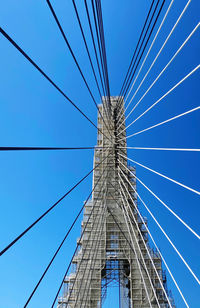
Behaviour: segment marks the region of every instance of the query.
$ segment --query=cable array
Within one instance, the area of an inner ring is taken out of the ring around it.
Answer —
[[[0,251],[1,257],[22,238],[86,179],[93,173],[93,188],[71,224],[66,229],[65,235],[55,251],[25,303],[24,308],[27,307],[72,231],[76,223],[92,198],[92,209],[85,224],[83,222],[80,238],[65,271],[54,298],[51,307],[55,305],[70,269],[80,249],[80,245],[92,223],[92,227],[82,254],[72,287],[64,304],[68,307],[71,297],[75,291],[82,264],[88,259],[82,275],[74,306],[87,307],[87,301],[90,295],[91,283],[105,231],[107,222],[111,218],[126,243],[122,249],[130,248],[129,254],[134,256],[134,262],[140,276],[140,286],[144,292],[147,305],[151,308],[155,305],[159,308],[164,307],[161,303],[157,289],[156,282],[162,292],[162,297],[166,302],[166,307],[175,308],[164,284],[164,279],[158,269],[142,227],[150,237],[159,256],[159,260],[163,262],[185,306],[190,307],[177,280],[169,267],[141,213],[138,203],[140,201],[165,238],[194,279],[200,285],[200,280],[197,275],[166,230],[161,225],[158,219],[144,200],[136,188],[136,184],[140,185],[159,202],[159,211],[166,210],[196,239],[200,239],[199,233],[182,218],[176,212],[171,205],[161,199],[158,193],[153,191],[148,183],[136,175],[130,163],[136,165],[149,173],[154,174],[180,187],[199,196],[199,191],[146,165],[127,155],[127,150],[135,150],[152,151],[152,155],[157,151],[173,152],[196,153],[200,152],[198,147],[143,146],[127,143],[132,138],[186,116],[192,116],[199,111],[200,106],[194,106],[165,120],[135,131],[127,132],[140,119],[161,102],[167,106],[165,99],[170,93],[172,97],[174,92],[181,84],[182,88],[190,77],[195,78],[199,72],[200,64],[197,65],[183,77],[158,99],[154,99],[153,103],[136,117],[127,126],[126,123],[137,107],[160,79],[184,49],[199,30],[200,22],[198,22],[176,50],[168,62],[162,66],[157,76],[135,103],[135,97],[143,88],[144,83],[165,47],[173,35],[188,9],[192,0],[188,0],[179,15],[148,68],[130,99],[130,96],[142,71],[148,63],[147,59],[166,21],[173,6],[174,0],[170,2],[164,14],[165,0],[152,0],[134,50],[117,99],[111,96],[109,63],[107,54],[104,16],[101,0],[84,0],[84,11],[89,29],[90,42],[80,13],[79,7],[75,0],[71,0],[76,19],[95,83],[95,90],[91,87],[79,62],[79,55],[75,53],[61,24],[54,8],[50,0],[46,0],[47,6],[81,77],[98,114],[98,124],[94,123],[49,76],[16,42],[4,29],[0,27],[0,33],[72,106],[98,131],[98,146],[69,147],[65,146],[0,146],[0,152],[33,151],[57,151],[94,150],[94,153],[100,152],[102,156],[98,163],[94,162],[94,167],[61,197]],[[97,89],[103,105],[99,106],[93,93]],[[130,282],[134,278],[127,275],[126,279]],[[115,208],[109,207],[109,203],[114,202]],[[120,290],[120,273],[119,276],[119,299],[121,295]],[[127,109],[133,104],[134,105],[127,115]],[[103,170],[99,176],[100,165]],[[98,173],[98,179],[95,184],[95,178]],[[105,264],[101,271],[105,270],[107,258]],[[87,256],[87,249],[91,250]],[[97,206],[99,201],[102,206]],[[91,247],[87,246],[92,241]],[[118,238],[118,246],[120,242]]]

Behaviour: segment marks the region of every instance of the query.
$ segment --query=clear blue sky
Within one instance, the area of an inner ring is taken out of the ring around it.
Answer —
[[[96,131],[16,50],[6,39],[0,36],[0,134],[1,146],[92,146],[96,144]],[[0,188],[1,220],[0,227],[1,249],[7,244],[60,197],[91,169],[93,164],[93,151],[53,152],[34,152],[0,153]],[[45,0],[19,0],[1,1],[0,25],[48,74],[92,120],[96,122],[97,113],[87,91],[54,21]],[[0,259],[0,308],[22,307],[71,223],[92,188],[92,176],[91,176],[74,191],[51,213]],[[151,0],[116,0],[114,1],[102,1],[111,92],[111,95],[118,95]],[[130,139],[127,145],[134,146],[200,148],[199,136],[200,122],[199,111]],[[147,165],[199,191],[199,154],[186,152],[164,152],[131,150],[127,153],[131,158]],[[137,175],[195,230],[200,234],[199,219],[199,196],[146,171],[137,166]],[[199,72],[198,71],[127,131],[128,134],[132,133],[195,107],[199,106]],[[198,30],[129,119],[128,124],[194,68],[199,64],[200,45],[199,40],[200,30]],[[200,242],[173,217],[146,191],[138,183],[138,191],[149,206],[196,274],[200,278]],[[80,232],[80,220],[30,303],[29,308],[48,308],[51,304],[76,244],[76,240]],[[200,308],[199,286],[151,219],[140,204],[141,212],[148,217],[149,227],[178,282],[191,308]],[[52,1],[56,12],[98,102],[100,101],[76,20],[71,0]],[[193,0],[185,14],[136,98],[138,100],[199,21],[200,4],[199,0]],[[167,20],[150,55],[139,80],[141,80],[186,3],[186,0],[175,0]],[[79,10],[90,47],[92,47],[82,0],[78,2]],[[172,291],[178,308],[185,306],[168,274],[168,286]],[[163,14],[170,1],[166,0]]]

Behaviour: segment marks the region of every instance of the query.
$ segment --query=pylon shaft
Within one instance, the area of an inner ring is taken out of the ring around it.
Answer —
[[[120,97],[110,97],[111,106],[108,110],[108,99],[104,97],[99,109],[104,118],[104,122],[98,113],[98,127],[102,131],[98,133],[97,142],[97,147],[94,156],[94,167],[105,158],[104,162],[99,167],[95,169],[93,176],[93,188],[101,176],[101,178],[93,193],[92,199],[86,204],[82,224],[82,231],[87,223],[87,226],[79,244],[79,250],[73,261],[73,270],[70,275],[66,277],[63,296],[58,299],[58,308],[97,308],[102,307],[106,296],[107,288],[111,285],[117,285],[119,288],[119,295],[120,307],[127,308],[173,308],[175,307],[167,292],[165,275],[163,274],[161,261],[159,253],[149,247],[147,231],[144,223],[137,214],[133,204],[137,207],[137,199],[134,189],[136,190],[136,182],[133,176],[123,165],[127,167],[126,139],[118,141],[118,134],[123,131],[120,137],[120,140],[125,133],[124,115],[117,124],[117,103]],[[128,167],[133,174],[137,171],[132,167]],[[124,109],[122,106],[122,113]]]

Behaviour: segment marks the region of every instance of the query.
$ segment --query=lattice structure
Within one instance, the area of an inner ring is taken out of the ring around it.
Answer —
[[[79,308],[83,307],[92,308],[102,307],[106,295],[107,289],[111,284],[118,285],[120,292],[120,307],[143,308],[155,308],[159,307],[164,308],[174,308],[173,300],[167,291],[165,274],[162,270],[162,266],[159,252],[155,251],[149,247],[148,240],[148,236],[146,227],[147,221],[142,217],[138,215],[136,189],[135,168],[127,166],[126,153],[126,140],[117,141],[118,128],[125,118],[122,117],[117,127],[116,121],[117,111],[117,103],[120,97],[111,97],[111,102],[104,98],[102,104],[98,107],[106,120],[104,124],[101,117],[98,114],[98,128],[102,131],[98,133],[97,146],[94,157],[94,166],[97,166],[104,159],[103,163],[96,168],[93,175],[93,184],[94,190],[92,198],[85,206],[84,216],[82,223],[82,234],[80,239],[78,239],[79,249],[73,260],[73,267],[70,275],[65,279],[63,296],[58,299],[58,308],[74,307]],[[123,123],[120,128],[121,132],[125,127]],[[122,172],[119,174],[119,165]],[[123,154],[123,157],[118,154]]]

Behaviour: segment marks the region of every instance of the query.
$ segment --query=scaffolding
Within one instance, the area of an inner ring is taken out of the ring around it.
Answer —
[[[133,174],[137,173],[134,167],[127,167],[126,139],[119,141],[117,136],[122,130],[121,139],[126,136],[124,120],[123,115],[117,125],[117,104],[120,97],[111,97],[111,108],[108,108],[108,99],[103,97],[101,106],[99,104],[99,109],[104,118],[105,124],[98,113],[98,128],[97,145],[94,156],[94,166],[96,168],[93,174],[93,192],[92,199],[85,206],[83,218],[81,227],[84,232],[83,236],[77,242],[79,248],[73,259],[71,273],[65,280],[63,294],[58,300],[58,308],[95,308],[102,307],[109,286],[119,286],[120,308],[175,308],[171,294],[167,291],[166,276],[162,269],[161,259],[159,252],[151,248],[148,242],[148,235],[146,227],[147,220],[139,217],[136,210],[133,205],[133,200],[137,208],[136,183]],[[132,172],[127,172],[126,168],[120,167],[128,179],[123,184],[125,188],[123,196],[120,187],[119,174],[118,167],[120,162]],[[102,161],[104,162],[97,166]]]

